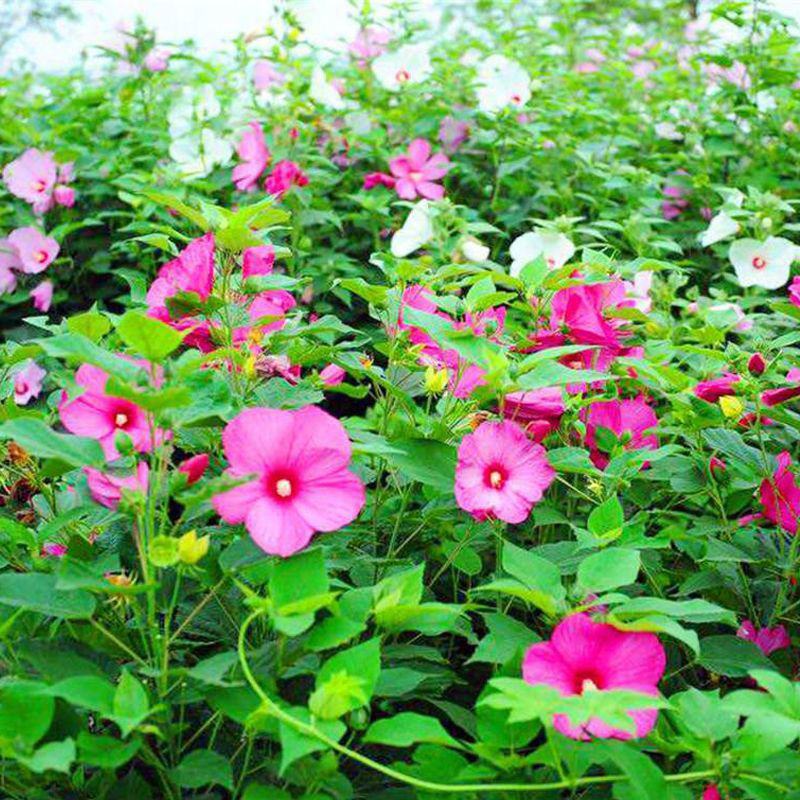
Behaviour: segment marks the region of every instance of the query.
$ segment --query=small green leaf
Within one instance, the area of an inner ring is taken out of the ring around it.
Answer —
[[[171,778],[180,786],[189,789],[195,789],[211,785],[218,785],[233,791],[233,777],[231,764],[229,760],[213,750],[194,750],[184,757],[178,765],[170,771]]]
[[[364,738],[364,742],[399,747],[406,747],[423,742],[458,748],[462,747],[460,743],[449,734],[437,718],[412,712],[404,712],[389,718],[378,720],[370,726]]]
[[[31,417],[21,417],[4,422],[0,427],[0,440],[13,440],[31,454],[40,458],[54,458],[75,467],[89,465],[99,467],[105,465],[105,457],[99,443],[94,439],[55,432],[42,421]]]
[[[113,714],[110,718],[119,726],[123,736],[127,735],[149,715],[149,703],[146,691],[139,682],[127,671],[123,671],[113,699]]]
[[[139,312],[129,311],[122,318],[117,326],[117,333],[125,344],[135,352],[153,363],[159,363],[180,346],[186,333],[178,331],[164,322],[147,316]]]
[[[44,615],[65,619],[78,619],[91,617],[96,605],[94,597],[88,591],[78,590],[60,590],[56,588],[57,578],[54,574],[32,573],[16,573],[10,572],[0,575],[0,604],[37,612]]]
[[[588,592],[601,593],[622,586],[635,583],[641,564],[639,551],[625,548],[615,548],[611,547],[588,556],[579,564],[577,576],[580,586]]]

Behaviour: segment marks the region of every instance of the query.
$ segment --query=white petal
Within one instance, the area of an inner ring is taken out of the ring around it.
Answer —
[[[708,228],[702,234],[700,240],[701,244],[706,247],[723,240],[735,234],[739,231],[739,224],[725,212],[721,211],[710,220]]]

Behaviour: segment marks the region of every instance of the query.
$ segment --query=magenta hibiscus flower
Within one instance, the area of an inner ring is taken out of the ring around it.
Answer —
[[[549,464],[543,447],[529,440],[525,433],[517,424],[507,421],[490,421],[482,423],[472,434],[466,435],[459,446],[455,485],[455,494],[458,505],[477,519],[497,518],[510,523],[520,523],[527,519],[532,507],[541,500],[544,493],[554,479],[555,473]]]
[[[416,139],[411,142],[406,155],[393,158],[389,164],[392,175],[396,178],[395,189],[401,199],[413,200],[419,196],[431,200],[441,200],[445,195],[444,187],[434,182],[445,176],[450,167],[450,160],[442,153],[430,154],[431,148],[429,143],[422,139]]]
[[[526,652],[522,668],[524,680],[530,684],[552,686],[564,696],[581,695],[588,691],[622,689],[654,696],[659,694],[657,685],[664,673],[666,662],[665,650],[653,633],[622,631],[606,623],[596,622],[587,614],[579,613],[565,618],[554,629],[550,640],[532,645]],[[658,709],[636,709],[627,712],[635,724],[634,733],[612,727],[596,717],[581,725],[572,725],[566,715],[555,715],[554,728],[572,739],[587,740],[592,737],[627,739],[646,736],[656,724]]]
[[[226,473],[230,478],[250,480],[213,498],[213,505],[224,521],[233,524],[244,524],[256,544],[267,553],[287,557],[305,548],[315,533],[333,531],[347,525],[357,517],[365,502],[365,489],[360,479],[349,469],[351,446],[344,428],[338,420],[316,407],[309,406],[298,410],[281,410],[266,408],[252,408],[244,410],[228,423],[223,433],[223,447],[230,466]]]

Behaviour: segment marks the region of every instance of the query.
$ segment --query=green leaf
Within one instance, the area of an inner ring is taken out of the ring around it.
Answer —
[[[299,732],[293,727],[281,720],[279,727],[279,734],[282,751],[279,774],[284,775],[289,766],[297,760],[308,754],[327,749],[327,746],[318,739]],[[338,742],[348,730],[340,720],[314,720],[314,727],[329,738]],[[285,709],[292,716],[307,724],[311,724],[311,718],[307,709],[302,708]]]
[[[317,547],[305,550],[288,558],[278,560],[274,562],[269,583],[269,590],[275,612],[281,616],[307,613],[319,607],[319,598],[329,598],[329,582],[322,549]]]
[[[68,773],[76,757],[76,749],[74,739],[67,738],[62,741],[49,742],[38,748],[29,758],[17,754],[17,760],[33,772],[39,774],[49,771]]]
[[[633,746],[622,742],[608,740],[601,742],[596,742],[594,747],[607,755],[628,777],[637,797],[641,800],[663,800],[668,794],[668,786],[662,773],[651,759]]]
[[[577,574],[579,585],[588,592],[601,593],[621,586],[625,586],[635,582],[641,565],[639,550],[612,547],[590,555],[580,563]]]
[[[142,741],[138,738],[133,738],[127,743],[106,735],[93,735],[85,731],[80,731],[77,738],[78,754],[79,760],[87,765],[107,769],[115,769],[125,764],[133,758],[141,747]]]
[[[54,337],[32,340],[37,344],[50,356],[69,360],[80,364],[89,363],[99,367],[111,375],[123,381],[134,382],[144,376],[145,372],[142,367],[97,345],[85,336],[78,334],[61,334]]]
[[[241,800],[293,800],[292,796],[288,791],[273,786],[251,783],[246,788],[242,796]]]
[[[99,443],[94,439],[55,432],[39,419],[28,417],[20,417],[4,422],[0,427],[0,439],[15,441],[32,455],[41,458],[54,458],[75,467],[89,465],[100,467],[105,464],[105,457]]]
[[[456,451],[454,447],[437,440],[427,439],[405,439],[389,442],[393,451],[385,456],[388,462],[406,478],[434,487],[448,494],[452,494],[455,477]]]
[[[528,291],[533,291],[539,287],[550,272],[550,268],[543,256],[539,255],[533,260],[527,263],[522,269],[519,274],[519,278],[522,282]]]
[[[83,335],[90,340],[95,343],[99,342],[102,338],[111,328],[111,323],[105,315],[93,309],[87,312],[70,317],[66,321],[66,326],[69,332]]]
[[[481,662],[499,664],[504,664],[514,657],[522,650],[539,640],[538,636],[525,625],[512,617],[497,613],[488,613],[483,615],[487,625],[489,632],[479,643],[468,662]]]
[[[566,592],[561,582],[560,570],[557,565],[531,552],[518,547],[510,542],[505,542],[503,546],[502,559],[503,570],[514,577],[539,598],[535,603],[548,613],[553,613],[556,609],[558,603],[566,598]]]
[[[314,715],[321,719],[335,719],[350,711],[368,704],[374,691],[380,672],[380,638],[374,638],[368,641],[338,653],[328,660],[317,674],[315,691],[309,701],[309,708]]]
[[[123,342],[135,352],[153,363],[159,363],[180,346],[187,332],[181,332],[176,330],[168,324],[135,311],[128,311],[117,324],[117,333]]]
[[[79,619],[91,617],[95,609],[95,599],[89,592],[81,590],[60,590],[56,588],[57,579],[54,574],[32,573],[5,573],[0,576],[0,604],[37,612],[44,615],[65,619]]]
[[[588,529],[596,538],[607,541],[611,541],[622,536],[624,520],[623,508],[615,495],[610,497],[601,504],[593,509],[589,515],[587,525]]]
[[[59,697],[73,705],[88,709],[109,718],[113,713],[113,708],[115,688],[109,681],[94,675],[76,675],[58,682],[49,689],[49,694],[54,697]]]
[[[170,776],[179,786],[189,789],[195,789],[211,785],[219,785],[232,791],[234,786],[232,769],[230,760],[211,750],[198,749],[191,752],[185,756],[177,766],[170,771]]]
[[[751,670],[774,668],[772,663],[755,644],[735,636],[729,635],[718,635],[704,638],[700,641],[700,655],[698,659],[699,663],[707,669],[718,674],[737,678],[746,677]]]
[[[27,747],[31,747],[44,736],[50,727],[53,718],[55,703],[52,697],[42,693],[43,685],[33,681],[15,681],[0,686],[0,740],[18,740]]]
[[[113,700],[113,714],[110,718],[119,726],[123,736],[126,736],[149,715],[149,703],[146,691],[140,683],[127,670],[122,672]]]
[[[436,744],[450,747],[461,748],[461,744],[449,734],[437,718],[412,712],[403,712],[392,717],[379,720],[372,724],[362,740],[366,743],[380,744],[397,747],[407,747],[422,742]]]

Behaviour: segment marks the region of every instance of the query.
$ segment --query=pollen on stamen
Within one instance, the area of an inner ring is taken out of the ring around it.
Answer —
[[[278,495],[279,496],[284,498],[288,497],[292,494],[293,488],[290,480],[284,478],[277,481],[275,485],[275,490]]]
[[[496,489],[502,485],[503,481],[503,476],[501,472],[497,470],[492,470],[489,475],[489,481],[491,486]]]
[[[403,83],[409,80],[410,76],[409,71],[402,69],[397,71],[396,75],[396,79],[399,83]]]
[[[116,414],[115,419],[115,425],[118,427],[122,427],[126,425],[128,421],[128,416],[124,413],[121,412]]]
[[[582,681],[581,688],[581,693],[584,693],[588,691],[598,691],[599,688],[592,679],[587,678]]]

